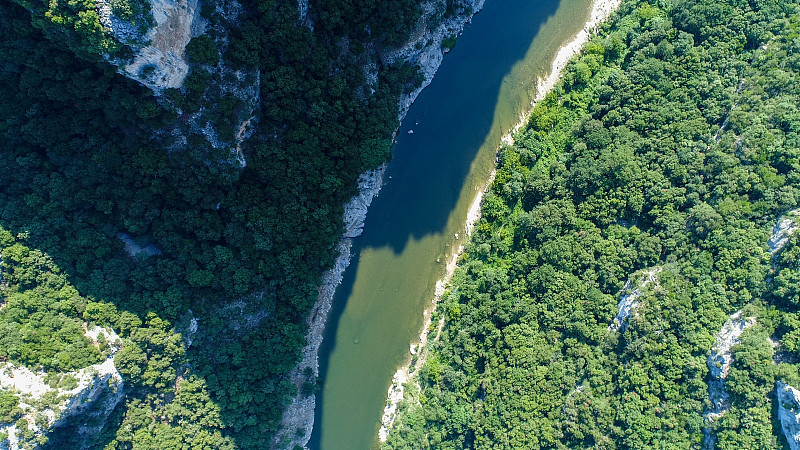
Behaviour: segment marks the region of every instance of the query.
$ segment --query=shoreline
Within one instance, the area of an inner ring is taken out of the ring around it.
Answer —
[[[399,403],[404,399],[405,385],[412,381],[415,374],[426,363],[433,315],[454,274],[458,260],[465,247],[461,243],[447,262],[445,275],[436,284],[435,294],[430,306],[423,311],[424,319],[417,343],[411,345],[407,362],[398,369],[387,392],[387,399],[378,435],[380,442],[385,442],[394,423]],[[580,53],[584,46],[596,32],[599,25],[606,21],[613,11],[618,8],[623,0],[594,0],[588,18],[583,27],[572,39],[560,47],[552,62],[550,72],[546,78],[537,80],[536,94],[529,110],[520,115],[519,122],[506,134],[500,140],[501,144],[514,145],[514,135],[527,124],[536,104],[543,99],[554,88],[561,77],[562,72],[573,57]],[[465,222],[466,238],[470,238],[475,226],[480,219],[481,211],[480,207],[483,196],[489,189],[497,172],[493,169],[483,189],[479,191],[469,209]],[[433,340],[437,340],[444,325],[444,315],[439,320]]]
[[[501,138],[501,142],[510,145],[514,143],[513,136],[527,124],[535,106],[539,102],[553,89],[561,77],[561,73],[573,57],[581,51],[583,47],[597,31],[598,26],[605,22],[620,5],[623,0],[594,0],[588,18],[583,27],[571,40],[560,47],[552,62],[550,72],[546,78],[537,80],[536,95],[530,105],[530,109],[520,116],[520,121],[505,135]]]
[[[318,354],[336,289],[342,281],[344,272],[350,264],[352,240],[361,235],[369,206],[383,185],[383,178],[388,162],[361,174],[358,181],[358,194],[345,204],[343,223],[345,231],[336,246],[337,257],[332,268],[323,274],[318,299],[312,308],[307,319],[308,331],[306,335],[307,346],[303,349],[301,360],[289,374],[290,382],[296,386],[298,393],[284,412],[280,427],[270,445],[271,449],[302,447],[306,450],[313,429],[315,418],[316,394],[303,397],[302,392],[303,385],[309,381],[306,369],[311,368],[315,381],[319,376],[319,361]],[[446,52],[442,50],[442,43],[447,37],[459,34],[484,5],[485,0],[473,0],[471,13],[453,18],[438,25],[435,30],[427,31],[427,18],[434,14],[437,0],[431,0],[421,5],[423,11],[418,28],[410,40],[401,47],[381,56],[382,61],[387,64],[403,61],[419,64],[424,79],[420,87],[409,93],[402,94],[398,102],[398,118],[401,123],[417,96],[430,84],[442,61]],[[393,141],[399,129],[399,125],[392,135]],[[304,432],[298,436],[299,429]],[[452,262],[455,269],[455,257]]]
[[[428,344],[433,315],[439,302],[444,294],[457,267],[457,262],[464,250],[464,244],[459,244],[456,251],[452,253],[446,264],[445,275],[436,282],[435,292],[430,306],[423,311],[424,320],[419,336],[418,343],[410,345],[410,354],[405,364],[399,368],[393,377],[387,395],[387,401],[384,410],[378,435],[381,443],[385,442],[396,418],[397,407],[404,397],[405,386],[425,363],[427,359]],[[469,239],[481,215],[481,204],[484,194],[487,193],[496,175],[496,170],[492,169],[483,189],[479,190],[468,211],[464,228],[466,236],[465,241]],[[438,322],[433,340],[437,340],[444,325],[444,315]]]

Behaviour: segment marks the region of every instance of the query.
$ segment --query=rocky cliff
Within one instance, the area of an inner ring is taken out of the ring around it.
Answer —
[[[200,14],[200,0],[138,0],[146,3],[148,11],[124,20],[114,14],[110,0],[97,0],[97,10],[103,28],[118,41],[131,50],[104,56],[110,63],[116,65],[119,73],[144,85],[153,91],[164,105],[169,105],[182,119],[172,127],[162,130],[161,135],[171,142],[166,151],[174,151],[189,148],[188,139],[190,135],[201,135],[214,151],[204,156],[220,165],[241,169],[247,165],[242,145],[252,135],[258,116],[261,82],[260,72],[255,69],[235,69],[223,58],[214,63],[209,59],[199,62],[190,62],[187,47],[192,39],[204,34],[213,37],[214,53],[224,54],[229,43],[229,34],[237,25],[244,10],[237,0],[214,0],[206,4],[207,9],[220,20],[206,21]],[[235,126],[221,125],[217,115],[221,99],[230,96],[242,102],[231,121]],[[189,92],[183,84],[189,75],[196,72],[215,80],[199,91]],[[165,94],[165,89],[181,89],[184,96],[191,96],[195,105],[188,106]],[[123,236],[118,236],[125,242],[127,251],[135,250]],[[144,248],[145,253],[151,254],[152,249]],[[150,23],[149,27],[140,23]]]
[[[781,425],[782,430],[791,450],[796,450],[800,449],[800,391],[789,385],[781,381],[777,381],[775,391],[778,404],[778,415]]]
[[[99,0],[97,9],[103,25],[120,42],[131,47],[135,54],[132,59],[109,58],[111,62],[118,65],[121,74],[138,81],[155,91],[159,92],[166,88],[180,88],[189,72],[189,67],[185,55],[185,49],[191,38],[203,33],[204,27],[203,21],[199,15],[198,0],[149,0],[150,11],[155,24],[144,34],[130,22],[115,16],[107,0]]]
[[[17,396],[23,416],[14,423],[0,424],[0,434],[5,433],[6,437],[0,444],[0,448],[12,450],[27,447],[54,428],[65,426],[74,427],[71,431],[90,447],[90,442],[102,428],[108,416],[124,396],[124,383],[114,364],[114,356],[121,347],[121,340],[113,330],[94,326],[85,333],[97,346],[106,347],[107,355],[103,362],[75,371],[58,374],[49,374],[41,371],[35,372],[27,368],[9,363],[0,363],[0,391],[11,392]],[[77,427],[71,420],[80,416]]]

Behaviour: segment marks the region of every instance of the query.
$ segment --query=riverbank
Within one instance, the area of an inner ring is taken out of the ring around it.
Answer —
[[[430,306],[423,312],[424,318],[417,344],[411,344],[407,362],[397,370],[390,385],[379,432],[380,441],[385,442],[395,420],[398,404],[403,400],[406,386],[409,382],[413,382],[413,377],[426,362],[430,337],[432,320],[436,307],[445,291],[457,267],[457,261],[464,248],[461,244],[448,260],[444,277],[437,282],[435,294]],[[502,137],[501,141],[509,145],[514,144],[513,135],[526,125],[535,105],[540,101],[554,88],[560,77],[562,72],[572,58],[579,53],[599,27],[621,3],[621,0],[595,0],[593,4],[588,18],[583,27],[574,37],[560,48],[552,62],[550,72],[546,78],[537,80],[536,94],[530,108],[521,115],[519,121],[507,134]],[[478,193],[469,210],[464,228],[468,239],[480,217],[480,205],[484,194],[493,181],[495,173],[493,170],[484,188]],[[443,315],[435,329],[434,341],[438,338],[444,323]]]
[[[352,239],[361,235],[369,206],[378,194],[383,184],[383,176],[386,168],[386,164],[361,175],[359,179],[359,193],[346,204],[343,219],[345,231],[336,248],[338,255],[333,267],[322,275],[322,283],[319,288],[319,296],[307,319],[308,329],[306,337],[307,345],[303,350],[301,360],[289,375],[291,383],[296,386],[298,394],[284,412],[280,429],[272,443],[272,449],[301,447],[306,448],[313,430],[316,404],[316,395],[304,395],[304,383],[315,381],[319,375],[319,351],[335,293],[351,260]],[[423,12],[416,30],[405,45],[384,54],[381,58],[385,65],[405,61],[420,65],[420,72],[424,77],[421,85],[413,91],[402,95],[398,103],[398,119],[402,121],[413,103],[424,88],[430,84],[444,57],[442,42],[449,37],[457,35],[483,7],[485,0],[472,0],[470,13],[444,21],[432,30],[428,29],[436,10],[437,0],[431,0],[422,5]],[[311,381],[308,372],[309,367],[313,375]]]
[[[513,135],[522,129],[527,123],[535,105],[540,101],[554,88],[561,76],[562,72],[572,58],[580,52],[583,47],[598,30],[599,26],[620,6],[622,0],[595,0],[592,5],[590,15],[582,29],[567,43],[560,48],[551,65],[551,70],[549,75],[543,79],[538,79],[535,98],[531,103],[530,108],[526,113],[520,116],[520,120],[514,128],[503,137],[503,142],[509,145],[513,145]]]
[[[431,325],[436,306],[443,295],[457,267],[457,262],[464,249],[464,245],[459,245],[456,252],[452,254],[446,264],[445,276],[437,282],[434,297],[429,308],[423,311],[424,320],[417,344],[410,345],[410,355],[406,364],[401,367],[394,375],[387,396],[387,401],[381,421],[381,427],[379,431],[379,438],[381,442],[385,442],[395,419],[398,404],[404,397],[405,386],[423,365],[427,359],[427,345],[431,331]],[[465,235],[465,241],[469,239],[481,215],[481,201],[494,179],[496,172],[492,171],[483,189],[479,191],[469,209],[464,227]],[[437,340],[444,324],[444,315],[438,322],[433,340]]]

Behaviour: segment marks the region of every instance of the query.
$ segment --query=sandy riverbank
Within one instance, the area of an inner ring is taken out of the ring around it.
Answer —
[[[397,406],[404,397],[405,386],[425,363],[427,356],[427,345],[430,340],[432,318],[435,308],[445,291],[457,267],[457,261],[463,250],[463,246],[459,246],[457,251],[453,253],[447,263],[445,276],[437,282],[435,294],[430,307],[423,312],[424,318],[418,342],[410,346],[410,354],[406,363],[398,369],[393,378],[387,394],[387,400],[379,432],[380,441],[385,442],[396,418]],[[620,4],[622,0],[595,0],[588,18],[581,31],[559,49],[552,63],[550,73],[546,78],[538,80],[536,94],[529,110],[524,113],[517,124],[508,134],[502,137],[501,142],[513,145],[513,135],[526,125],[535,104],[543,99],[555,86],[560,78],[562,72],[572,58],[580,52],[600,24],[605,21]],[[493,170],[484,189],[479,191],[468,212],[464,228],[468,239],[480,217],[480,202],[494,179],[495,172]],[[444,315],[435,328],[434,341],[438,338],[444,323]]]
[[[436,283],[435,293],[430,307],[423,312],[424,318],[422,329],[419,335],[419,343],[411,345],[409,360],[394,374],[387,396],[387,401],[382,418],[379,433],[380,442],[385,442],[396,417],[397,406],[404,396],[404,386],[424,364],[427,358],[427,344],[430,338],[431,331],[432,315],[436,306],[443,295],[456,269],[458,259],[465,247],[460,244],[456,251],[451,255],[446,264],[445,276]],[[478,192],[468,211],[464,229],[466,235],[465,241],[469,239],[480,217],[481,211],[481,201],[494,179],[496,173],[493,169],[483,189]],[[444,323],[443,317],[437,325],[434,340],[438,338]]]

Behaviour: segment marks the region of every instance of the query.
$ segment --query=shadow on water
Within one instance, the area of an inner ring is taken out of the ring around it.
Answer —
[[[559,1],[532,2],[528,0],[489,0],[483,11],[476,16],[451,53],[447,55],[432,84],[422,92],[400,128],[387,175],[391,177],[370,209],[364,234],[359,240],[362,247],[382,247],[388,245],[397,253],[402,253],[410,237],[418,240],[429,234],[442,232],[458,198],[472,162],[491,129],[501,84],[514,65],[524,57],[541,26],[557,9]]]
[[[345,327],[361,328],[364,324],[344,317],[361,269],[360,259],[369,253],[392,251],[389,260],[405,252],[410,244],[445,232],[479,151],[485,143],[508,130],[494,130],[497,114],[514,114],[502,121],[513,125],[521,111],[500,103],[515,103],[518,99],[503,99],[501,93],[503,83],[516,64],[523,60],[544,24],[559,8],[560,0],[536,2],[528,0],[489,0],[463,34],[452,52],[446,57],[431,85],[422,92],[404,120],[393,151],[393,158],[386,173],[384,187],[370,208],[363,236],[354,241],[352,261],[336,294],[321,350],[320,375],[327,384],[338,334]],[[365,440],[375,440],[380,409],[372,408],[384,402],[386,389],[382,386],[380,399],[356,398],[338,393],[335,399],[326,398],[326,390],[318,394],[315,424],[310,445],[312,449],[333,450],[340,448],[360,449]],[[366,377],[380,378],[378,385],[386,386],[394,368],[384,380],[387,361],[390,367],[396,356],[383,354],[377,350],[367,355],[367,359],[384,359],[377,363],[354,360],[349,362],[364,367],[347,367],[354,376],[348,383],[359,383],[356,372],[375,370]],[[348,424],[359,437],[347,436],[349,430],[324,429],[326,408],[337,408],[330,414],[352,418]],[[385,286],[387,291],[422,283],[424,279],[404,278],[404,274],[398,274],[393,287]],[[398,318],[387,325],[400,330],[408,321]],[[355,416],[359,408],[369,409],[361,425]],[[422,310],[409,311],[416,321]],[[334,432],[339,444],[332,444],[329,439]],[[387,292],[388,297],[373,300],[386,302],[393,293]],[[369,310],[361,316],[369,316]]]
[[[362,252],[384,249],[394,256],[407,252],[409,245],[444,232],[479,149],[491,133],[504,78],[523,57],[544,23],[559,8],[560,0],[488,0],[487,4],[447,58],[432,85],[424,91],[404,121],[395,150],[395,157],[387,173],[387,185],[370,210],[365,233],[356,243],[353,262],[337,295],[323,351],[321,368],[326,377],[339,324],[361,268],[359,262]],[[134,281],[144,286],[183,286],[170,265],[165,270],[133,262],[123,254],[117,256],[112,267],[115,278],[104,279],[87,270],[76,270],[74,253],[93,251],[82,258],[98,267],[97,274],[103,273],[101,253],[121,252],[121,245],[100,222],[70,235],[71,223],[87,220],[82,212],[77,210],[53,219],[55,230],[51,232],[39,223],[31,235],[43,236],[40,245],[43,249],[62,248],[61,253],[52,251],[66,273],[92,273],[74,284],[91,297],[114,303],[122,311],[130,311],[145,318],[150,307],[158,302],[181,304],[175,310],[184,311],[190,302],[186,299],[136,297],[134,306],[124,283],[116,282],[117,278]],[[248,404],[247,396],[253,393],[273,395],[281,387],[273,385],[270,377],[283,370],[274,363],[276,359],[287,360],[284,354],[277,354],[280,342],[279,324],[270,322],[262,334],[251,333],[241,338],[236,330],[228,332],[248,355],[223,379],[218,372],[213,374],[234,398],[236,404]],[[187,357],[191,367],[197,367],[192,355],[202,347],[219,358],[217,366],[229,365],[227,359],[234,351],[207,336],[208,341],[199,340]],[[86,180],[100,178],[105,183],[116,186],[116,160],[100,161],[109,166],[108,173],[86,173]],[[61,158],[80,168],[74,161],[79,156],[92,160],[103,155],[102,151],[75,154],[65,151]],[[209,331],[214,320],[221,322],[217,311],[209,307],[201,322]],[[10,229],[25,231],[24,218],[15,218],[14,222],[1,224]],[[142,88],[116,76],[114,83],[125,83],[125,90],[136,90],[143,96]],[[374,437],[372,426],[379,411],[368,410],[372,420],[362,432]],[[67,99],[60,104],[65,117],[70,117],[74,101]],[[407,320],[400,318],[391,325],[400,330],[412,329]],[[367,371],[374,378],[379,378],[381,394],[385,394],[383,373]],[[106,67],[94,67],[94,78],[104,79]],[[74,193],[49,192],[50,196],[71,199]],[[7,210],[1,216],[16,216],[9,205],[0,205]],[[320,395],[318,412],[323,409],[325,398]],[[319,425],[313,445],[319,447]],[[56,102],[49,98],[48,107],[54,110]],[[405,285],[416,280],[397,278]],[[372,356],[378,361],[384,354],[375,352]],[[135,193],[114,193],[122,198]],[[276,336],[266,343],[261,336]],[[409,313],[418,319],[419,309]],[[123,133],[117,133],[122,141],[128,140]],[[225,422],[231,428],[242,424]],[[22,205],[20,211],[35,207]],[[115,86],[109,85],[106,90],[111,93]],[[209,205],[220,205],[215,198]],[[168,201],[157,197],[158,204]],[[357,444],[345,448],[361,448]],[[70,245],[63,245],[56,236]],[[153,271],[162,278],[153,278]],[[148,192],[136,192],[141,197]]]

